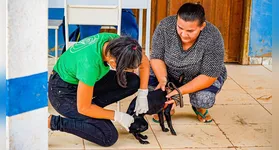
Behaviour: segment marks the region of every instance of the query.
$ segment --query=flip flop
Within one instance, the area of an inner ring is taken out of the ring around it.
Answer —
[[[156,119],[152,118],[152,121],[156,123],[159,123],[159,120],[154,120]]]
[[[195,114],[200,116],[204,119],[205,119],[207,114],[208,114],[208,110],[205,110],[207,111],[203,114],[198,111],[197,110],[193,105],[192,108],[195,113]],[[209,119],[211,120],[205,120],[204,124],[205,123],[209,123],[213,121],[213,119]]]

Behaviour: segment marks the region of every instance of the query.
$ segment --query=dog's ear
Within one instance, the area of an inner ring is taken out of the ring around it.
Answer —
[[[138,97],[135,97],[131,102],[128,108],[126,113],[132,116],[135,114],[134,109],[135,109],[136,99]]]
[[[128,132],[133,133],[140,133],[146,131],[148,128],[148,124],[143,115],[142,114],[137,116],[135,115],[133,115],[134,119],[134,121],[129,128],[130,131]]]

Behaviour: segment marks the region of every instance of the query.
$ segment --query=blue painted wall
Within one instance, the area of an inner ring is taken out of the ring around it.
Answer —
[[[272,0],[252,0],[251,24],[250,29],[250,35],[249,52],[249,57],[262,56],[272,52]]]
[[[45,107],[48,105],[47,96],[47,82],[48,72],[45,72],[41,73],[28,76],[11,79],[7,80],[7,94],[6,107],[7,105],[6,111],[6,115],[10,117],[16,115],[33,110]]]
[[[128,9],[123,9],[122,11],[121,30],[121,35],[125,35],[130,36],[135,39],[137,40],[138,38],[138,26],[136,22],[136,20],[133,14],[132,10]],[[62,8],[49,8],[48,14],[48,18],[51,19],[57,19],[62,20],[64,15],[64,9]],[[99,32],[100,28],[100,26],[94,27],[90,26],[90,28],[88,28],[83,26],[80,28],[81,32],[80,38],[83,38],[83,36],[87,37],[87,36],[95,34]],[[54,56],[55,36],[55,31],[50,29],[48,34],[49,36],[49,41],[48,45],[50,53],[50,54]],[[61,26],[58,31],[58,46],[59,50],[58,53],[60,54],[62,51],[64,45],[64,41],[63,30],[62,26]],[[69,34],[71,34],[77,27],[76,25],[69,25]]]
[[[62,20],[64,15],[64,9],[62,8],[49,8],[48,14],[48,18],[51,19],[55,19]],[[48,41],[49,52],[50,52],[49,54],[54,56],[55,54],[54,48],[55,44],[55,30],[50,29],[48,34],[49,38],[48,37],[49,43]],[[58,44],[59,54],[61,53],[64,45],[64,39],[62,26],[61,25],[58,31]],[[69,27],[69,31],[70,33],[76,29],[76,26],[74,25],[70,25]]]

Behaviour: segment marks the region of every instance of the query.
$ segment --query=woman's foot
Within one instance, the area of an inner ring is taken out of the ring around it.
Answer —
[[[193,109],[196,114],[199,121],[204,123],[208,123],[212,122],[212,118],[209,114],[207,109],[201,108],[196,108],[192,106]]]
[[[52,115],[49,115],[48,120],[48,126],[49,130],[51,125],[50,124]]]
[[[157,123],[159,123],[159,118],[157,114],[153,114],[152,117],[153,115],[153,119],[152,120]],[[175,109],[172,109],[170,113],[171,115],[171,116],[175,113]],[[164,122],[166,120],[164,115]]]

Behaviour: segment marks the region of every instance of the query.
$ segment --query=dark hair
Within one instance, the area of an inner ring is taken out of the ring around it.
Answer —
[[[177,17],[178,16],[185,21],[193,21],[197,20],[199,21],[199,25],[202,25],[203,22],[205,22],[205,15],[204,8],[199,4],[190,3],[186,3],[182,5],[179,9],[177,13]]]
[[[118,84],[122,87],[127,87],[126,72],[123,70],[128,69],[134,69],[138,68],[141,62],[142,58],[142,49],[138,42],[130,37],[123,36],[113,40],[109,41],[105,51],[105,55],[109,54],[108,53],[112,56],[116,58],[116,64],[117,64],[116,68],[116,72],[117,80]]]

